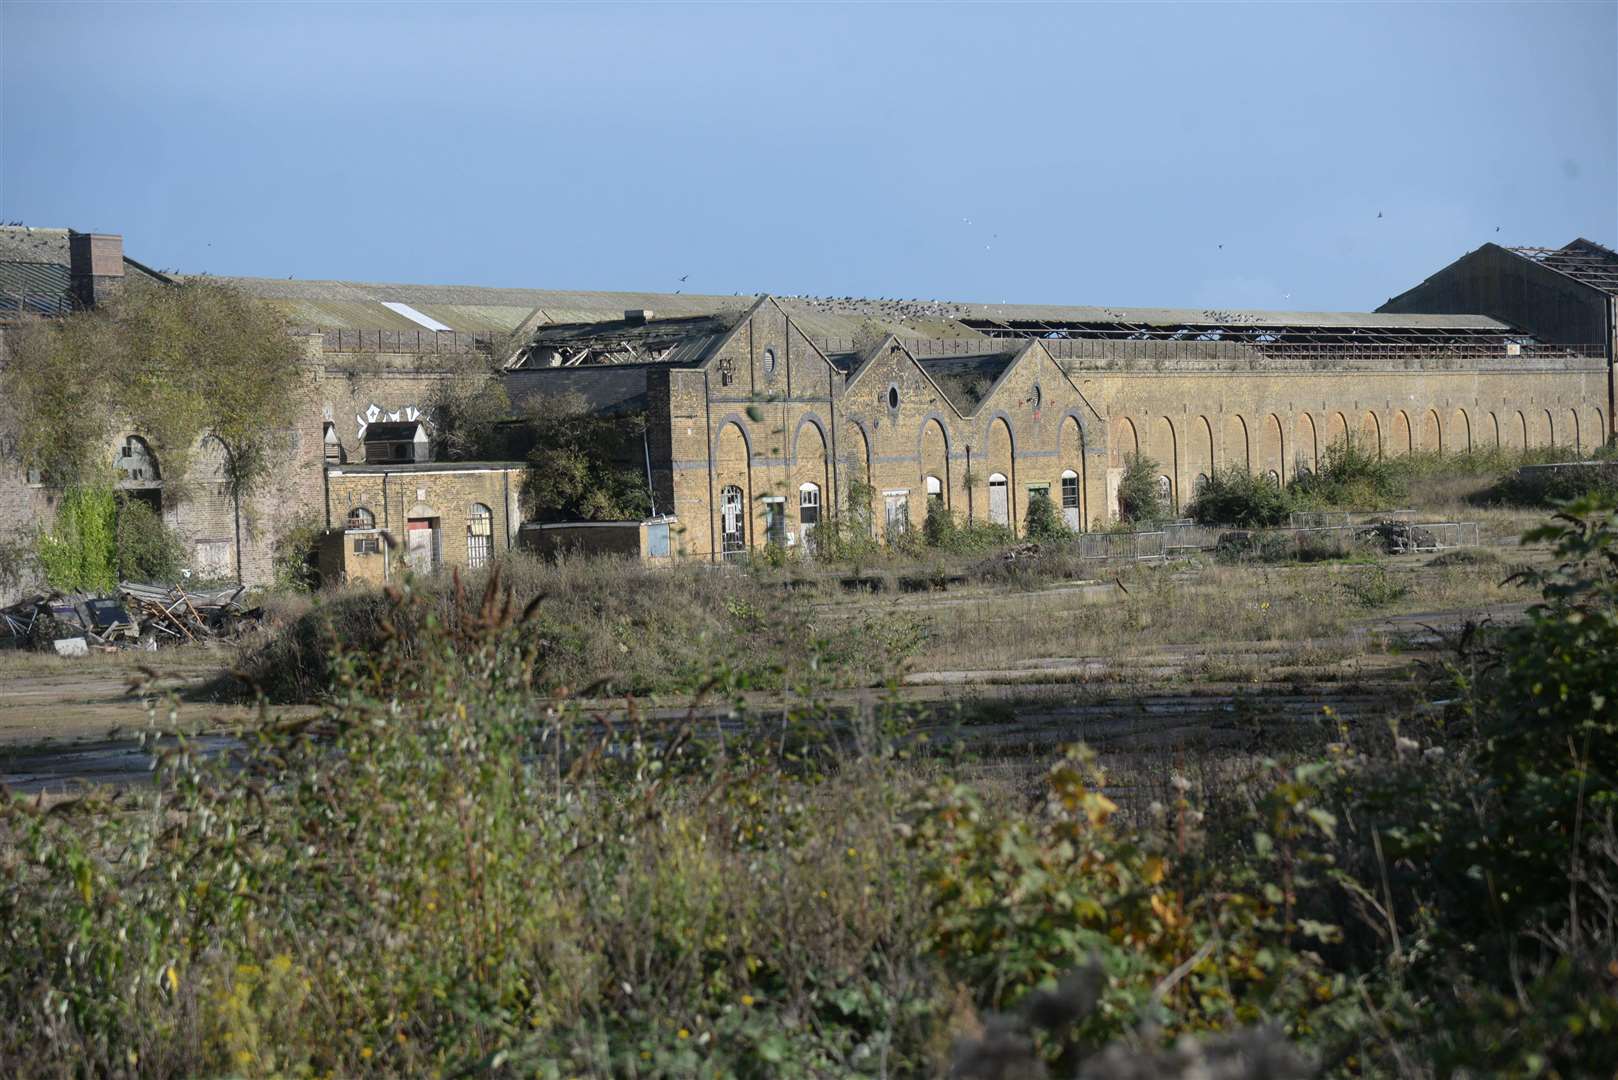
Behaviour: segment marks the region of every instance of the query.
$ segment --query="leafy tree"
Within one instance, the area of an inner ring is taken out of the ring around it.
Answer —
[[[1189,515],[1201,525],[1229,525],[1245,527],[1271,527],[1285,524],[1291,509],[1291,502],[1287,493],[1266,477],[1258,476],[1237,465],[1216,471],[1204,485],[1188,508]]]
[[[123,499],[117,507],[115,540],[117,571],[120,578],[129,581],[167,583],[178,579],[184,560],[183,551],[179,540],[163,521],[160,515],[144,502],[136,499]]]
[[[500,378],[495,361],[503,353],[497,349],[490,358],[478,353],[467,354],[453,372],[437,384],[427,397],[426,412],[432,420],[433,435],[438,458],[451,461],[492,460],[505,457],[509,453],[504,436],[512,415],[511,403]]]
[[[25,326],[9,340],[6,364],[0,372],[0,396],[9,404],[2,421],[27,466],[41,470],[64,487],[97,483],[117,429],[137,431],[159,450],[166,482],[182,478],[192,448],[204,434],[216,435],[226,447],[226,480],[232,492],[240,497],[269,471],[271,442],[297,412],[308,381],[301,347],[278,310],[222,283],[199,279],[176,286],[129,282],[121,296],[99,308]]]
[[[1159,462],[1138,453],[1126,458],[1126,469],[1120,483],[1118,494],[1120,515],[1123,521],[1137,525],[1155,525],[1169,517],[1169,506],[1159,486]]]
[[[642,440],[647,426],[644,415],[605,416],[594,411],[580,395],[570,394],[544,399],[530,418],[535,445],[528,457],[527,492],[542,514],[564,519],[596,521],[639,520],[651,512]]]

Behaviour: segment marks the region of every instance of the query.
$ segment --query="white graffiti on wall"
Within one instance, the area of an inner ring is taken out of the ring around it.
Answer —
[[[414,406],[406,406],[400,409],[389,411],[372,402],[363,414],[356,414],[357,430],[357,438],[362,442],[369,424],[379,422],[407,422],[422,419],[423,414]]]

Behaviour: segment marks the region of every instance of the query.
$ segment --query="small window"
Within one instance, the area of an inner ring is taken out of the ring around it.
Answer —
[[[927,498],[930,502],[935,500],[942,501],[943,495],[943,487],[942,483],[938,477],[928,474],[925,478],[925,486]]]
[[[1040,410],[1042,403],[1042,388],[1036,383],[1032,388],[1030,397],[1030,401],[1032,408],[1036,412]]]
[[[349,511],[346,521],[346,528],[350,530],[370,530],[375,528],[375,522],[374,515],[367,509],[363,507],[354,507]]]
[[[887,395],[888,406],[890,410],[898,410],[900,402],[899,388],[895,385],[890,385]]]
[[[1157,484],[1160,496],[1166,501],[1172,501],[1172,491],[1173,487],[1171,478],[1166,475],[1160,475],[1157,479]]]
[[[733,369],[730,362],[727,358],[726,360],[721,360],[718,366],[721,387],[728,387],[732,385],[733,381]]]
[[[776,354],[773,348],[767,348],[763,351],[762,360],[763,371],[767,375],[773,375],[776,369]]]
[[[801,526],[812,527],[818,524],[820,511],[821,497],[820,486],[811,482],[806,482],[800,486],[800,513],[799,518]]]
[[[353,551],[356,556],[377,555],[381,553],[381,541],[379,536],[357,536],[353,542]]]

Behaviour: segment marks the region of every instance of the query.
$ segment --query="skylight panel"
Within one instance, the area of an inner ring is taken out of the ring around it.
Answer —
[[[401,302],[384,302],[383,306],[429,330],[438,331],[451,331],[450,327],[413,308],[409,305]]]

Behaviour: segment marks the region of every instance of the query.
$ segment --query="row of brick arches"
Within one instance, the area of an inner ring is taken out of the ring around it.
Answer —
[[[921,525],[932,505],[942,506],[958,518],[992,522],[1019,529],[1030,499],[1043,492],[1076,530],[1091,521],[1084,432],[1076,416],[1063,415],[1054,426],[1055,444],[1050,444],[1051,428],[1017,433],[1006,416],[949,423],[933,415],[914,425],[884,425],[875,431],[854,420],[841,421],[834,437],[818,417],[800,416],[793,432],[763,432],[737,419],[722,423],[714,447],[714,531],[718,553],[730,556],[771,541],[789,547],[805,542],[832,513],[847,510],[850,491],[860,491],[868,500],[872,529],[881,539]]]
[[[1111,430],[1111,464],[1120,468],[1130,454],[1144,454],[1160,465],[1166,489],[1176,507],[1183,503],[1201,479],[1230,464],[1273,475],[1284,484],[1302,472],[1317,469],[1326,448],[1352,439],[1356,446],[1376,454],[1394,456],[1418,452],[1449,454],[1488,448],[1515,450],[1560,446],[1583,452],[1600,444],[1605,419],[1599,408],[1533,407],[1526,409],[1440,409],[1349,412],[1300,413],[1290,418],[1274,413],[1254,418],[1238,415],[1139,418],[1115,417]]]

